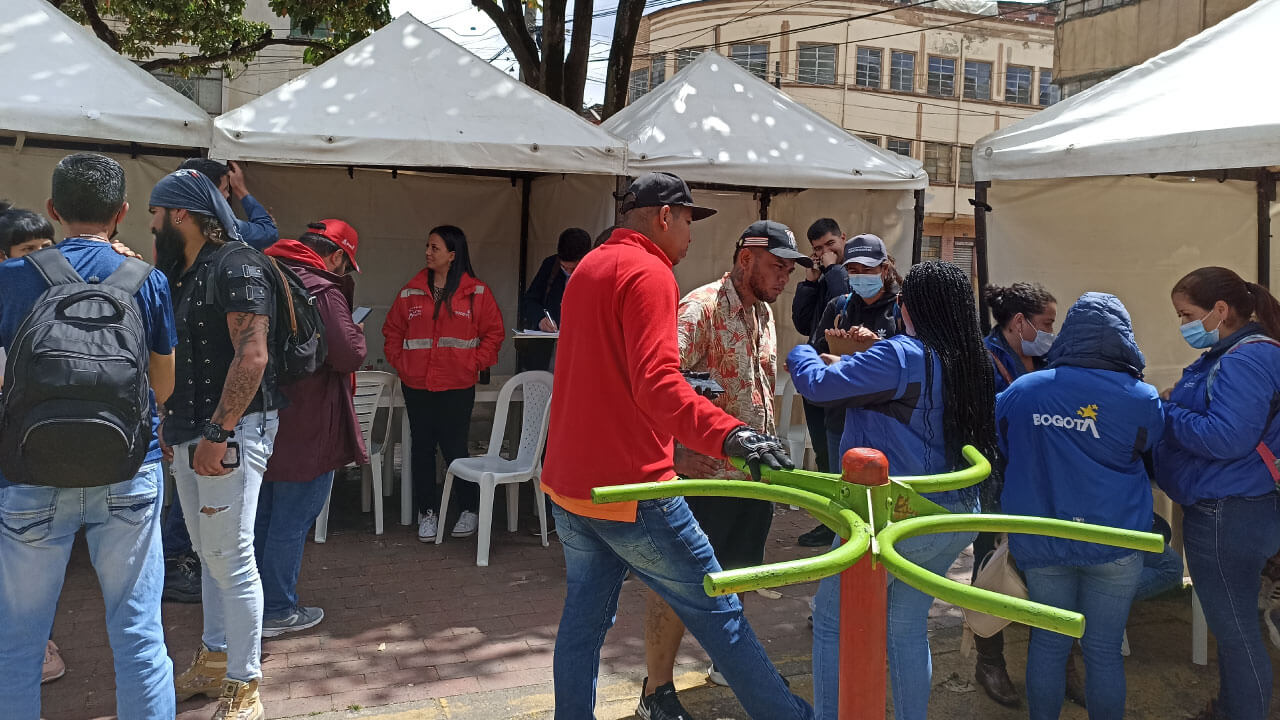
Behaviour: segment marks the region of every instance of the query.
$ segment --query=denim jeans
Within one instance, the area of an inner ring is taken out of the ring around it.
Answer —
[[[827,454],[829,466],[826,471],[830,473],[839,474],[842,472],[842,454],[839,449],[843,433],[843,429],[836,429],[826,428],[826,434]]]
[[[927,630],[928,613],[934,599],[890,575],[888,580],[887,651],[895,718],[899,720],[925,720],[931,688],[932,666]],[[838,714],[840,589],[838,575],[821,580],[813,613],[813,650],[812,655],[816,717],[820,720],[836,720]],[[894,545],[906,559],[938,575],[944,575],[959,555],[975,538],[976,533],[941,533],[914,537]],[[967,504],[939,502],[951,512],[973,512],[974,508]]]
[[[42,661],[76,533],[84,526],[91,559],[103,594],[107,628],[114,661],[117,713],[121,720],[147,720],[174,716],[173,668],[165,647],[160,605],[164,571],[160,539],[160,494],[163,483],[160,463],[148,463],[131,480],[98,488],[72,489],[17,485],[0,489],[0,679],[0,714],[10,720],[36,720],[40,715]]]
[[[583,517],[553,506],[559,536],[564,549],[567,575],[567,595],[557,635],[553,663],[556,720],[588,720],[593,719],[600,654],[607,631],[614,624],[622,582],[628,570],[661,596],[705,649],[751,718],[758,720],[808,720],[814,716],[810,705],[789,691],[744,616],[737,595],[709,597],[702,588],[705,574],[721,570],[707,539],[682,497],[639,502],[636,523],[618,522]]]
[[[254,529],[259,491],[277,430],[277,412],[245,415],[236,427],[234,439],[240,447],[240,465],[226,475],[214,477],[197,475],[190,467],[188,448],[199,443],[194,441],[174,446],[173,473],[191,538],[202,565],[203,643],[209,650],[228,653],[227,678],[248,682],[260,677],[260,652],[263,605],[262,586],[254,555]]]
[[[1085,633],[1080,641],[1084,657],[1086,697],[1090,720],[1118,720],[1124,717],[1126,688],[1121,646],[1130,608],[1143,566],[1142,553],[1130,553],[1117,560],[1095,565],[1030,568],[1025,570],[1029,596],[1032,601],[1082,613],[1086,618]],[[1074,638],[1032,627],[1025,675],[1030,720],[1056,720],[1060,714],[1066,691],[1066,666]]]
[[[1273,493],[1251,498],[1235,497],[1204,501],[1184,508],[1183,528],[1184,550],[1193,583],[1201,601],[1208,627],[1216,637],[1220,685],[1217,706],[1221,714],[1234,720],[1262,720],[1267,717],[1272,693],[1272,669],[1261,631],[1257,607],[1261,573],[1269,558],[1280,549],[1280,495]]]
[[[1149,599],[1165,593],[1182,586],[1184,565],[1182,557],[1170,546],[1166,544],[1163,551],[1159,553],[1142,553],[1143,565],[1134,598],[1135,602]]]
[[[264,605],[263,618],[268,619],[279,619],[293,612],[298,604],[296,585],[308,532],[316,520],[330,494],[335,473],[331,471],[306,482],[263,482],[258,501],[254,538],[255,556],[263,588]]]
[[[163,554],[165,558],[173,558],[191,552],[192,548],[191,539],[187,529],[180,501],[175,497],[164,516],[161,527]]]

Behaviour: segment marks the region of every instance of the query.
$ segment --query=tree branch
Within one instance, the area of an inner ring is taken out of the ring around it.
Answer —
[[[471,0],[472,5],[486,14],[494,23],[512,50],[524,76],[524,81],[530,86],[541,89],[541,64],[536,43],[525,25],[523,7],[519,0],[504,0],[501,8],[495,0]]]
[[[209,54],[156,59],[140,63],[141,68],[150,72],[157,70],[215,64],[231,60],[246,53],[255,53],[267,47],[280,45],[287,46],[312,47],[327,50],[335,50],[332,44],[323,41],[304,38],[275,38],[268,34],[253,43],[233,46],[224,51]]]
[[[574,25],[567,58],[565,62],[563,104],[577,112],[582,111],[591,42],[591,33],[593,17],[593,0],[575,0],[573,17]]]
[[[619,0],[606,77],[603,117],[606,119],[625,106],[628,88],[628,83],[637,35],[646,0]]]
[[[97,9],[97,0],[79,0],[87,19],[96,36],[118,53],[121,48],[121,42],[118,34],[113,31],[102,19]]]

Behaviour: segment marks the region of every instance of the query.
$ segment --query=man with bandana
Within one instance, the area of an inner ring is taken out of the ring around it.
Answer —
[[[264,714],[259,694],[263,591],[254,556],[253,534],[258,494],[277,430],[277,410],[285,401],[277,387],[269,337],[275,325],[275,268],[267,257],[241,242],[230,208],[212,181],[195,170],[179,170],[163,178],[152,191],[150,201],[157,265],[168,276],[173,289],[178,340],[175,387],[162,419],[161,433],[193,544],[202,563],[203,641],[190,668],[174,679],[178,701],[200,694],[220,698],[214,719],[259,720]]]

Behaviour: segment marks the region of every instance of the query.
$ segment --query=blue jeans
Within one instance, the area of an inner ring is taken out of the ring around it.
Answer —
[[[888,580],[887,651],[895,718],[899,720],[922,720],[926,717],[932,677],[931,657],[927,632],[927,619],[933,598],[890,575]],[[838,575],[822,579],[815,601],[812,662],[816,716],[821,720],[836,720],[838,714],[840,589]],[[959,555],[976,538],[976,533],[942,533],[920,536],[899,542],[895,546],[906,559],[938,575],[944,575]],[[954,512],[973,512],[974,508],[966,503],[938,503]]]
[[[78,529],[86,527],[86,540],[103,595],[108,633],[114,661],[117,713],[121,720],[146,720],[175,716],[173,669],[165,647],[160,608],[164,571],[160,540],[160,494],[163,483],[160,463],[145,464],[132,480],[98,488],[72,489],[17,485],[0,489],[0,679],[0,713],[10,720],[35,720],[40,717],[41,667],[67,565]]]
[[[298,604],[296,585],[308,532],[322,510],[333,484],[334,472],[330,471],[308,482],[267,482],[262,485],[258,500],[254,539],[256,563],[262,581],[265,619],[279,619],[293,612]]]
[[[1085,689],[1090,720],[1118,720],[1124,717],[1126,688],[1121,644],[1130,608],[1143,566],[1141,553],[1132,553],[1112,562],[1083,566],[1057,566],[1025,569],[1029,599],[1048,605],[1082,613],[1086,618],[1085,633],[1081,640],[1086,676]],[[1026,676],[1030,720],[1056,720],[1060,714],[1066,691],[1066,666],[1074,638],[1032,627],[1027,661]]]
[[[639,502],[636,523],[620,522],[585,518],[553,505],[559,536],[564,549],[567,575],[567,595],[555,644],[554,661],[555,720],[586,720],[593,719],[601,649],[608,629],[614,624],[621,585],[628,570],[661,596],[705,649],[751,718],[758,720],[808,720],[814,716],[811,707],[788,689],[743,615],[742,606],[736,595],[709,597],[702,588],[705,574],[721,570],[707,539],[682,497]]]
[[[829,468],[826,470],[831,473],[838,474],[842,474],[842,454],[840,451],[840,445],[843,433],[842,429],[836,429],[826,428],[826,438]]]
[[[1268,559],[1280,549],[1280,495],[1273,493],[1251,498],[1235,497],[1205,501],[1184,507],[1183,529],[1184,549],[1193,583],[1201,601],[1208,627],[1216,637],[1220,685],[1218,703],[1219,713],[1234,720],[1262,720],[1267,717],[1272,693],[1272,668],[1262,636],[1257,608],[1261,572]]]
[[[240,465],[227,475],[212,477],[197,475],[190,466],[188,447],[195,447],[197,440],[174,446],[173,474],[191,538],[202,565],[203,644],[207,649],[228,654],[227,678],[239,681],[251,681],[260,677],[260,652],[263,605],[262,586],[254,555],[254,529],[259,491],[277,430],[277,413],[245,415],[236,427],[234,440],[240,447]]]
[[[1183,558],[1170,546],[1166,544],[1162,553],[1142,553],[1143,565],[1133,601],[1144,601],[1183,586]]]

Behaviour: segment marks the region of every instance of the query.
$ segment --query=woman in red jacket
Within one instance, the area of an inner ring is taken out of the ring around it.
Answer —
[[[490,288],[474,277],[465,236],[460,228],[446,224],[431,230],[425,253],[426,267],[404,286],[391,307],[383,327],[385,357],[401,378],[412,437],[414,492],[419,511],[419,539],[426,543],[436,538],[442,489],[436,472],[435,453],[438,445],[447,463],[468,455],[467,440],[479,372],[495,365],[504,335],[503,319]],[[457,489],[461,512],[451,536],[467,537],[477,532],[479,495],[477,485],[464,482]]]

